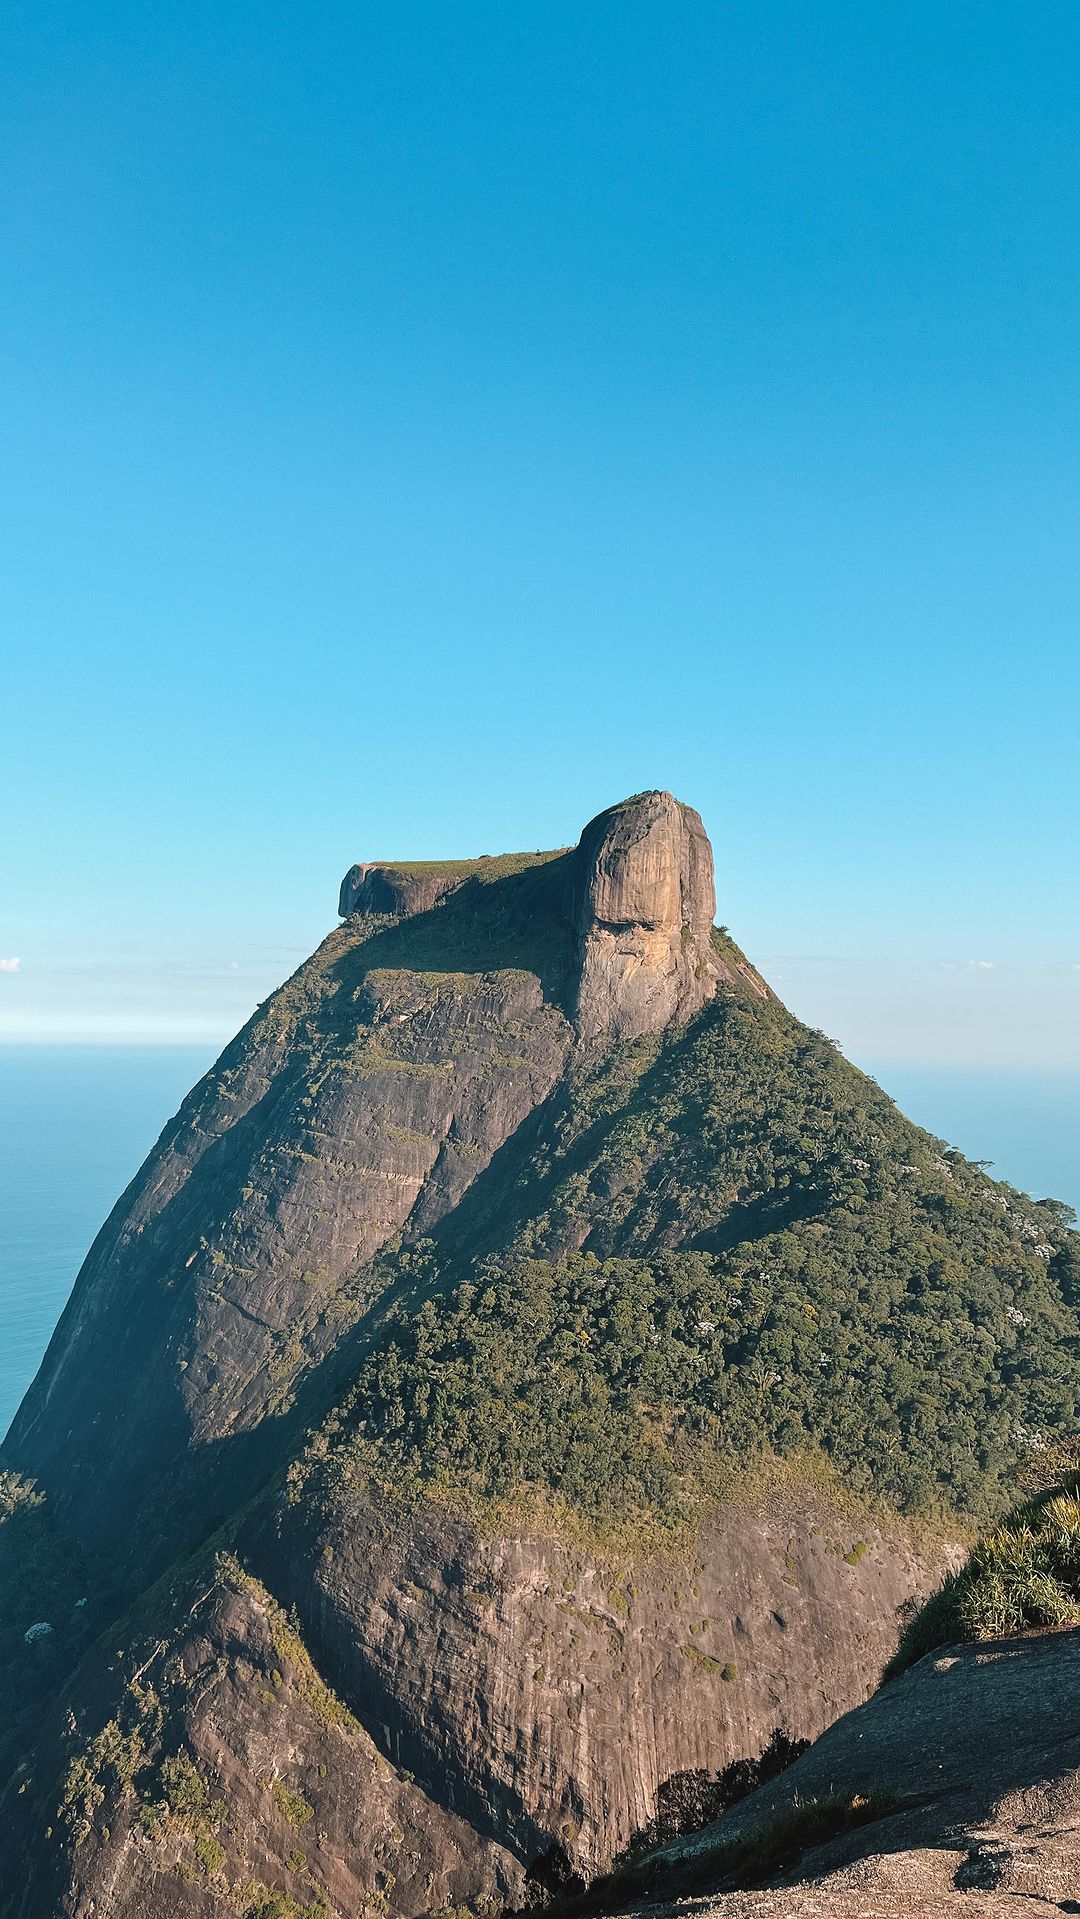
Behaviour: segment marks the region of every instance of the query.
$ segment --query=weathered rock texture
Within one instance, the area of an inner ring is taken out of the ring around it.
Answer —
[[[763,994],[767,989],[740,957],[726,963],[708,944],[714,905],[711,852],[697,813],[655,792],[598,816],[573,853],[456,863],[445,874],[375,865],[352,868],[341,891],[352,916],[246,1028],[183,1107],[97,1237],[38,1375],[14,1422],[4,1452],[12,1465],[50,1485],[84,1538],[115,1542],[132,1534],[134,1515],[149,1501],[151,1529],[159,1527],[161,1479],[174,1480],[174,1498],[222,1510],[256,1482],[267,1461],[265,1422],[294,1412],[299,1386],[329,1354],[347,1325],[332,1303],[396,1234],[415,1241],[431,1233],[549,1096],[579,1039],[639,1037],[686,1018],[726,981]],[[176,1490],[193,1459],[199,1457],[198,1486]],[[221,1464],[227,1497],[206,1484]]]
[[[256,1888],[274,1888],[306,1910],[314,1899],[344,1919],[367,1912],[423,1913],[486,1898],[495,1907],[521,1897],[524,1883],[519,1859],[428,1794],[327,1690],[274,1603],[254,1580],[236,1587],[204,1577],[186,1589],[171,1618],[158,1621],[104,1701],[92,1667],[70,1692],[67,1713],[110,1750],[123,1740],[135,1785],[117,1786],[108,1759],[100,1762],[100,1781],[110,1786],[108,1818],[86,1819],[91,1804],[80,1789],[60,1812],[47,1796],[40,1815],[56,1825],[54,1846],[23,1873],[15,1866],[22,1845],[33,1853],[32,1797],[14,1790],[3,1809],[10,1837],[1,1909],[22,1919],[45,1919],[45,1914],[106,1915],[111,1919],[163,1919],[260,1909]],[[170,1808],[167,1757],[180,1751],[187,1770]],[[156,1731],[155,1706],[167,1713],[167,1737]],[[294,1919],[294,1908],[275,1909]]]
[[[314,1654],[343,1697],[364,1701],[391,1756],[526,1861],[561,1839],[578,1869],[588,1875],[606,1866],[653,1817],[659,1783],[682,1771],[717,1771],[734,1755],[759,1754],[777,1727],[793,1738],[815,1738],[852,1699],[867,1696],[895,1639],[897,1612],[912,1593],[933,1589],[945,1566],[941,1555],[918,1549],[902,1524],[862,1537],[836,1505],[796,1483],[748,1506],[731,1506],[686,1549],[637,1559],[569,1545],[534,1529],[485,1537],[432,1504],[407,1514],[365,1492],[337,1494],[322,1515],[296,1508],[284,1521],[282,1554],[252,1539],[258,1562],[296,1569],[283,1588],[304,1620]]]
[[[581,940],[581,969],[576,1001],[576,1022],[580,1035],[587,1040],[605,1034],[628,1039],[661,1029],[674,1019],[686,1019],[715,994],[721,973],[709,941],[715,909],[712,850],[698,814],[666,793],[648,793],[598,816],[585,830],[574,857],[571,912]]]
[[[354,865],[344,877],[339,894],[339,913],[344,917],[358,912],[367,915],[407,917],[431,910],[444,898],[464,884],[472,869],[471,863],[452,863],[447,870],[411,872],[406,868],[377,862]]]
[[[900,1525],[856,1541],[850,1515],[816,1494],[788,1486],[750,1508],[731,1508],[686,1551],[635,1560],[566,1544],[534,1530],[485,1537],[430,1503],[410,1512],[393,1499],[343,1493],[330,1507],[255,1511],[239,1537],[244,1562],[262,1570],[305,1626],[302,1642],[260,1582],[197,1565],[153,1611],[128,1623],[106,1674],[91,1656],[54,1719],[29,1790],[23,1774],[0,1809],[14,1824],[5,1915],[108,1912],[111,1919],[169,1919],[175,1913],[227,1916],[250,1880],[307,1901],[316,1896],[343,1919],[372,1908],[406,1916],[466,1903],[521,1904],[527,1863],[557,1843],[584,1873],[604,1868],[653,1814],[659,1782],[684,1769],[717,1770],[734,1754],[758,1753],[778,1726],[794,1737],[814,1737],[851,1698],[867,1694],[894,1639],[897,1605],[937,1576]],[[205,1810],[159,1817],[168,1755],[180,1751],[199,1776]],[[91,1761],[73,1799],[62,1770],[72,1734]],[[56,1828],[45,1868],[35,1851],[44,1824]],[[208,1834],[224,1853],[213,1873],[204,1872]],[[122,1777],[113,1757],[125,1741]]]
[[[883,1816],[803,1855],[782,1891],[733,1894],[691,1908],[724,1919],[821,1918],[909,1919],[909,1915],[1042,1913],[1080,1910],[1080,1631],[1065,1631],[945,1649],[928,1657],[836,1723],[795,1765],[692,1840],[669,1850],[670,1857],[705,1856],[709,1851],[815,1800],[886,1795],[894,1804]]]
[[[292,1410],[298,1381],[332,1350],[348,1321],[332,1305],[343,1284],[363,1274],[378,1249],[405,1227],[414,1239],[430,1232],[554,1086],[573,1038],[564,1013],[545,998],[539,977],[517,968],[433,975],[401,965],[356,965],[364,922],[337,933],[225,1055],[219,1067],[190,1097],[96,1240],[34,1384],[6,1442],[8,1459],[57,1489],[83,1537],[115,1543],[130,1536],[137,1512],[180,1463],[220,1458],[232,1501],[247,1483],[247,1453],[236,1442]],[[262,1452],[252,1447],[251,1471],[262,1464]]]

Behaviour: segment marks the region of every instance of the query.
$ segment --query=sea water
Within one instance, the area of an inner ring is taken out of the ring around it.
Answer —
[[[0,1044],[0,1434],[4,1433],[39,1364],[56,1321],[94,1236],[187,1092],[211,1062],[216,1049],[190,1047]]]
[[[0,1049],[0,1433],[4,1432],[38,1365],[91,1241],[185,1094],[212,1062],[213,1047],[2,1045]],[[911,1118],[974,1158],[993,1160],[992,1174],[1038,1197],[1054,1196],[1080,1209],[1080,1075],[879,1065],[868,1068]]]

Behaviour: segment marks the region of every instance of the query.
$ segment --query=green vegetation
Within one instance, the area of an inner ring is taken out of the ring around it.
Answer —
[[[244,1098],[245,1047],[275,1075],[267,1112],[207,1161],[205,1231],[221,1243],[190,1242],[161,1284],[240,1311],[264,1251],[271,1260],[299,1167],[303,1200],[349,1171],[344,1140],[380,1112],[390,1178],[435,1156],[442,1086],[463,1053],[482,1054],[471,1109],[485,1115],[508,1070],[529,1067],[550,1092],[419,1247],[393,1233],[374,1263],[334,1265],[326,1245],[292,1247],[274,1272],[273,1342],[243,1335],[245,1408],[298,1415],[222,1458],[265,1462],[264,1496],[320,1499],[371,1481],[398,1499],[435,1497],[481,1522],[539,1512],[602,1538],[681,1545],[713,1504],[801,1476],[853,1494],[831,1549],[854,1570],[868,1549],[868,1507],[996,1520],[1049,1440],[1080,1427],[1080,1245],[1062,1206],[1027,1199],[909,1124],[878,1087],[770,998],[759,997],[729,936],[714,939],[735,983],[687,1027],[611,1049],[566,1053],[574,936],[564,917],[558,855],[457,864],[472,883],[415,921],[350,919],[260,1015],[188,1117],[220,1143],[215,1101]],[[151,1834],[183,1835],[182,1869],[216,1879],[235,1847],[209,1783],[185,1752],[184,1692],[167,1657],[154,1667],[160,1698],[133,1658],[66,1768],[58,1830],[77,1843],[124,1801]],[[71,1548],[34,1485],[0,1473],[0,1667],[7,1737],[18,1749],[54,1682],[120,1605],[103,1571]],[[989,1539],[908,1630],[896,1669],[935,1643],[1080,1618],[1080,1480],[1032,1502]],[[293,1618],[231,1555],[213,1553],[234,1526],[206,1542],[199,1604],[219,1580],[260,1607],[271,1639],[248,1699],[265,1730],[302,1702],[325,1725],[349,1733],[356,1721],[320,1678]],[[877,1815],[878,1801],[818,1802],[701,1860],[713,1883],[771,1870],[829,1831]],[[191,1561],[103,1644],[132,1647],[136,1627],[171,1647],[191,1596]],[[697,1623],[687,1625],[683,1674],[710,1700],[737,1704],[743,1676]],[[251,1919],[317,1919],[323,1910],[250,1879],[228,1894]],[[304,1832],[314,1809],[299,1787],[266,1776],[262,1812]],[[193,1534],[228,1510],[234,1487],[219,1489],[189,1461]],[[632,1616],[631,1552],[604,1562],[613,1615]],[[460,1114],[445,1149],[446,1192],[468,1154],[487,1155]],[[195,1394],[225,1348],[175,1347]],[[373,1109],[354,1079],[378,1073],[395,1095]],[[333,1407],[287,1472],[301,1423]],[[795,1587],[803,1564],[792,1543],[781,1575]],[[489,1596],[462,1588],[460,1603],[479,1610]],[[290,1871],[303,1864],[288,1833]]]
[[[481,1501],[542,1489],[598,1523],[618,1513],[682,1524],[764,1451],[790,1459],[820,1450],[850,1488],[908,1511],[1001,1512],[1018,1466],[1043,1437],[1076,1426],[1080,1391],[1077,1242],[1054,1206],[1028,1201],[908,1124],[878,1088],[777,1007],[734,997],[706,1013],[679,1043],[625,1048],[567,1090],[518,1179],[498,1231],[504,1248],[472,1263],[450,1227],[441,1245],[380,1261],[375,1291],[409,1280],[404,1303],[390,1311],[325,1437],[335,1464]],[[584,1239],[587,1250],[559,1257],[548,1250]]]
[[[712,1674],[719,1673],[722,1678],[734,1679],[736,1675],[734,1667],[724,1666],[721,1670],[721,1662],[714,1657],[705,1653],[696,1647],[684,1644],[681,1649],[683,1655],[690,1659],[705,1672]]]
[[[142,1824],[151,1836],[159,1837],[166,1828],[187,1837],[202,1874],[213,1879],[225,1869],[226,1853],[219,1836],[226,1824],[226,1808],[223,1801],[214,1797],[208,1783],[186,1751],[165,1758],[160,1768],[161,1801],[147,1800],[143,1805]]]
[[[950,1577],[905,1629],[899,1648],[883,1675],[887,1681],[937,1647],[958,1642],[992,1639],[1034,1629],[1080,1624],[1080,1480],[1046,1492],[1018,1507],[1001,1526],[977,1545],[962,1570]]]
[[[270,1789],[273,1797],[285,1819],[299,1831],[314,1817],[314,1809],[301,1792],[288,1787],[282,1779],[276,1779],[271,1784]]]
[[[300,1634],[298,1622],[283,1609],[260,1581],[246,1571],[232,1554],[218,1553],[215,1563],[216,1576],[233,1591],[251,1596],[266,1615],[272,1646],[278,1656],[288,1663],[292,1685],[323,1725],[359,1731],[358,1723],[348,1709],[323,1681]],[[276,1671],[271,1675],[273,1685],[280,1686],[282,1675]]]
[[[212,1879],[224,1869],[226,1855],[219,1836],[226,1822],[226,1810],[186,1750],[160,1758],[160,1748],[168,1716],[167,1707],[155,1689],[133,1680],[123,1690],[116,1713],[70,1759],[62,1783],[56,1815],[77,1848],[88,1838],[102,1811],[132,1792],[138,1807],[139,1824],[148,1837],[159,1840],[169,1832],[187,1839],[200,1871]]]
[[[367,863],[404,876],[418,877],[440,875],[451,875],[461,879],[474,878],[485,884],[513,876],[561,857],[570,849],[563,848],[544,851],[479,856],[473,859],[414,861],[373,861]]]
[[[87,1838],[108,1795],[122,1794],[147,1767],[164,1722],[163,1708],[155,1690],[135,1685],[126,1687],[117,1711],[70,1761],[64,1776],[57,1810],[60,1821],[69,1831],[76,1847]]]
[[[0,1780],[6,1775],[39,1721],[41,1702],[55,1681],[75,1662],[100,1627],[110,1599],[108,1570],[104,1561],[80,1548],[55,1523],[50,1507],[34,1483],[9,1470],[0,1472],[0,1695],[5,1703],[0,1723]]]
[[[242,1919],[330,1919],[329,1908],[319,1897],[309,1903],[302,1902],[281,1891],[272,1891],[258,1881],[248,1880],[233,1889],[233,1904]]]
[[[232,1884],[227,1874],[229,1833],[235,1853],[238,1837],[226,1804],[186,1744],[192,1681],[177,1655],[194,1612],[211,1596],[216,1582],[251,1600],[265,1615],[272,1649],[286,1671],[272,1668],[264,1696],[272,1701],[300,1698],[324,1724],[349,1729],[357,1723],[320,1679],[294,1623],[262,1585],[244,1570],[237,1559],[210,1546],[156,1585],[128,1615],[121,1630],[134,1674],[121,1686],[112,1716],[96,1731],[83,1733],[65,1768],[57,1801],[57,1827],[70,1845],[80,1847],[95,1828],[104,1837],[119,1817],[134,1820],[145,1837],[163,1848],[162,1866],[188,1880],[215,1879],[230,1906],[249,1919],[328,1919],[329,1908],[320,1896],[304,1902],[250,1877]],[[287,1823],[299,1833],[311,1823],[315,1810],[302,1790],[277,1776],[261,1781]],[[294,1848],[289,1855],[289,1871],[308,1871],[304,1855]],[[151,1665],[159,1676],[155,1686],[145,1677]],[[221,1658],[216,1671],[224,1673],[227,1662]]]
[[[654,1819],[637,1834],[625,1863],[672,1841],[703,1829],[753,1792],[772,1781],[808,1749],[808,1740],[792,1740],[777,1726],[764,1750],[755,1758],[744,1758],[730,1763],[718,1773],[697,1770],[676,1773],[659,1784]]]

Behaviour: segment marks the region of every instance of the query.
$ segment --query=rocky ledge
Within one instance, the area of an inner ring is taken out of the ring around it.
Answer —
[[[698,813],[663,791],[645,791],[605,811],[588,823],[568,860],[554,854],[533,856],[536,863],[557,862],[552,874],[560,911],[578,938],[576,991],[571,995],[579,1038],[636,1038],[691,1016],[714,995],[724,970],[710,944],[715,902],[712,848]],[[431,911],[460,889],[501,877],[502,861],[483,858],[445,863],[370,862],[354,865],[342,879],[338,913],[411,918]]]

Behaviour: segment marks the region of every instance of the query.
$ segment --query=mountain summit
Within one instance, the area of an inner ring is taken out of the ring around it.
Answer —
[[[578,937],[577,979],[569,1007],[579,1038],[639,1037],[686,1018],[713,996],[724,971],[709,943],[715,907],[712,849],[698,813],[665,792],[650,790],[605,811],[587,825],[576,848],[567,854],[534,855],[535,863],[556,862],[549,899]],[[529,856],[499,860],[409,864],[374,862],[353,866],[342,881],[339,913],[413,915],[426,912],[467,886],[506,877],[511,865],[524,870]]]
[[[6,1692],[3,1914],[250,1915],[270,1919],[488,1908],[522,1899],[531,1878],[600,1870],[667,1806],[694,1802],[700,1784],[786,1740],[809,1739],[864,1696],[895,1646],[898,1609],[934,1587],[972,1517],[999,1513],[1028,1454],[1075,1428],[1080,1382],[1076,1240],[1059,1208],[1012,1191],[906,1121],[880,1089],[789,1013],[714,919],[713,854],[697,813],[654,791],[602,812],[571,849],[444,863],[363,862],[345,875],[339,927],[257,1013],[187,1099],[101,1230],[0,1456],[0,1670]]]

